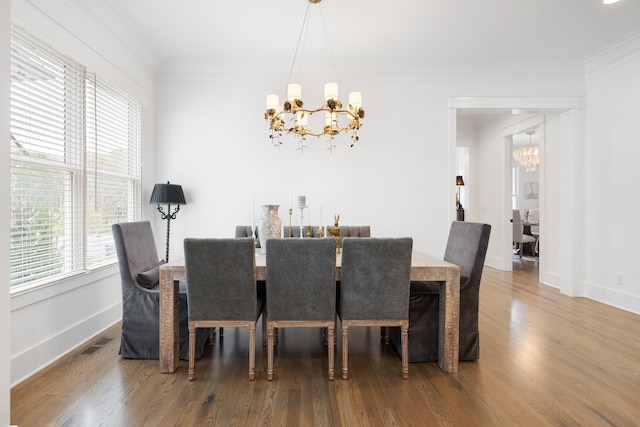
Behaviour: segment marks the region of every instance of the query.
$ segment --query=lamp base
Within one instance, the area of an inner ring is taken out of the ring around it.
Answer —
[[[464,220],[465,215],[463,207],[460,205],[459,205],[456,211],[457,215],[457,221],[464,221],[465,219]]]

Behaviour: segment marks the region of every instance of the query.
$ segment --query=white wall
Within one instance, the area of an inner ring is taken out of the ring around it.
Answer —
[[[188,236],[232,236],[235,224],[251,224],[251,198],[255,195],[256,204],[281,203],[280,216],[287,222],[289,187],[293,185],[295,194],[305,194],[311,205],[312,224],[318,222],[319,204],[323,203],[326,225],[334,213],[339,213],[343,225],[371,225],[373,234],[380,236],[413,236],[415,248],[434,254],[443,254],[450,222],[455,218],[455,149],[449,145],[449,94],[484,95],[506,93],[581,95],[583,91],[581,66],[560,68],[552,79],[544,74],[531,76],[530,67],[514,64],[512,74],[483,65],[468,66],[446,65],[453,68],[437,69],[431,64],[386,64],[384,71],[379,64],[367,64],[366,72],[354,67],[340,74],[347,77],[340,82],[342,94],[353,88],[362,91],[366,115],[359,145],[352,149],[343,145],[331,155],[322,148],[323,141],[308,143],[321,145],[300,155],[289,143],[278,150],[270,146],[267,123],[262,119],[266,94],[285,86],[286,70],[260,64],[236,66],[227,64],[226,69],[170,69],[163,72],[158,80],[157,139],[157,181],[169,181],[183,185],[188,202],[172,223],[172,258],[182,256],[181,241]],[[322,89],[322,80],[318,78],[310,82],[303,82],[303,97],[307,105],[317,103]],[[293,225],[299,224],[299,212],[294,212]],[[317,91],[317,98],[309,94],[311,87]],[[163,230],[163,224],[157,219],[157,230]],[[262,216],[256,206],[256,221]]]
[[[119,17],[103,2],[69,2],[62,0],[11,0],[11,18],[13,22],[99,74],[145,103],[143,111],[143,182],[152,184],[154,177],[154,163],[155,99],[153,73],[157,60],[131,29],[126,27]],[[10,309],[0,302],[0,312],[11,314],[11,337],[0,341],[10,343],[11,372],[10,383],[14,385],[121,319],[121,293],[118,269],[113,266],[35,290],[11,296]],[[9,194],[9,167],[0,168],[8,172],[2,176],[2,193]],[[153,208],[145,204],[145,215],[153,214]],[[3,156],[3,163],[8,164],[8,149]],[[3,270],[8,256],[1,256]],[[4,241],[8,243],[8,230],[4,230]],[[9,250],[5,242],[2,251]],[[8,322],[0,322],[4,329]],[[9,114],[0,114],[5,119]]]
[[[635,190],[636,183],[640,181],[640,170],[637,160],[640,156],[640,117],[638,101],[640,97],[640,33],[618,49],[590,59],[587,63],[587,101],[585,138],[586,152],[584,163],[586,171],[584,184],[585,198],[584,216],[585,248],[585,274],[586,296],[640,313],[640,265],[635,242],[639,233],[635,223],[640,207],[640,201]],[[620,285],[617,280],[619,274],[623,276]]]

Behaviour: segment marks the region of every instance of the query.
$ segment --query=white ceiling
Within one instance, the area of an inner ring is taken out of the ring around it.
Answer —
[[[303,45],[309,58],[326,56],[328,51],[320,24],[320,16],[324,16],[335,61],[466,61],[485,60],[580,61],[640,30],[640,0],[624,0],[612,5],[603,5],[601,0],[404,0],[391,1],[371,0],[324,0],[318,5],[311,5],[307,39]],[[309,4],[307,0],[227,0],[105,0],[131,25],[164,63],[180,60],[231,61],[270,59],[291,62],[305,12]]]

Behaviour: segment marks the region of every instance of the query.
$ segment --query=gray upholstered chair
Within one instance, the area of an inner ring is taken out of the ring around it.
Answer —
[[[513,209],[513,216],[512,220],[513,232],[513,241],[519,249],[519,255],[522,259],[522,254],[524,250],[524,244],[531,243],[535,248],[536,241],[536,237],[527,234],[523,234],[523,227],[521,219],[520,211],[517,209]]]
[[[407,334],[409,323],[409,298],[412,242],[412,238],[358,238],[348,237],[343,240],[342,249],[341,281],[337,307],[337,314],[341,321],[343,344],[343,360],[342,375],[345,380],[349,378],[348,363],[348,331],[351,326],[399,326],[401,330],[402,377],[408,379]]]
[[[255,274],[255,248],[253,238],[223,239],[208,238],[204,239],[188,238],[184,240],[185,266],[185,275],[187,282],[189,345],[190,354],[195,351],[196,330],[200,328],[229,327],[246,327],[249,331],[249,380],[255,380],[255,339],[257,321],[264,312],[265,302],[257,297]],[[189,358],[189,381],[194,380],[195,374],[194,358]]]
[[[259,248],[260,247],[260,243],[258,235],[258,229],[259,228],[255,227],[255,234],[253,231],[253,227],[251,226],[237,225],[235,229],[235,238],[255,237],[255,246]]]
[[[479,356],[479,341],[478,318],[479,292],[482,273],[491,230],[491,225],[457,221],[452,223],[444,256],[444,260],[460,266],[459,345],[459,360],[477,360]],[[409,362],[437,361],[439,350],[439,311],[441,287],[441,282],[411,282],[409,309],[409,338],[408,342]],[[399,331],[395,328],[391,328],[391,341],[400,353]]]
[[[273,378],[274,350],[274,328],[297,327],[312,327],[327,328],[328,366],[328,375],[330,380],[334,380],[334,342],[336,295],[335,271],[336,255],[335,242],[333,238],[301,239],[270,239],[266,251],[267,326],[268,334],[268,359],[267,378],[270,382]]]
[[[298,238],[300,237],[300,230],[299,225],[292,225],[291,232],[291,237]],[[317,232],[318,232],[319,226],[311,226],[311,237],[320,237]],[[282,236],[285,238],[289,238],[289,226],[284,224],[283,228],[283,232]],[[303,230],[304,236],[302,237],[307,237],[308,230],[308,226],[304,226]],[[325,236],[321,236],[326,238],[327,233],[325,229]]]
[[[120,355],[124,358],[159,359],[159,266],[162,262],[158,258],[154,237],[149,221],[113,224],[112,229],[119,266],[122,290],[122,327],[120,349]],[[179,358],[183,360],[189,358],[188,337],[186,281],[180,281],[178,300],[180,316],[179,321]],[[198,335],[195,358],[200,358],[206,345],[208,334],[206,330]]]

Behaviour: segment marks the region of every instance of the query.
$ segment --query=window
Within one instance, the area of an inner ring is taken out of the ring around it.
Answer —
[[[520,179],[519,174],[519,167],[515,164],[512,168],[512,209],[519,209],[519,189],[520,185],[519,183]]]
[[[13,289],[40,285],[114,262],[115,256],[110,226],[114,222],[138,219],[140,215],[141,104],[103,81],[80,65],[14,27],[12,31],[11,48],[10,124],[11,164],[10,283]]]

